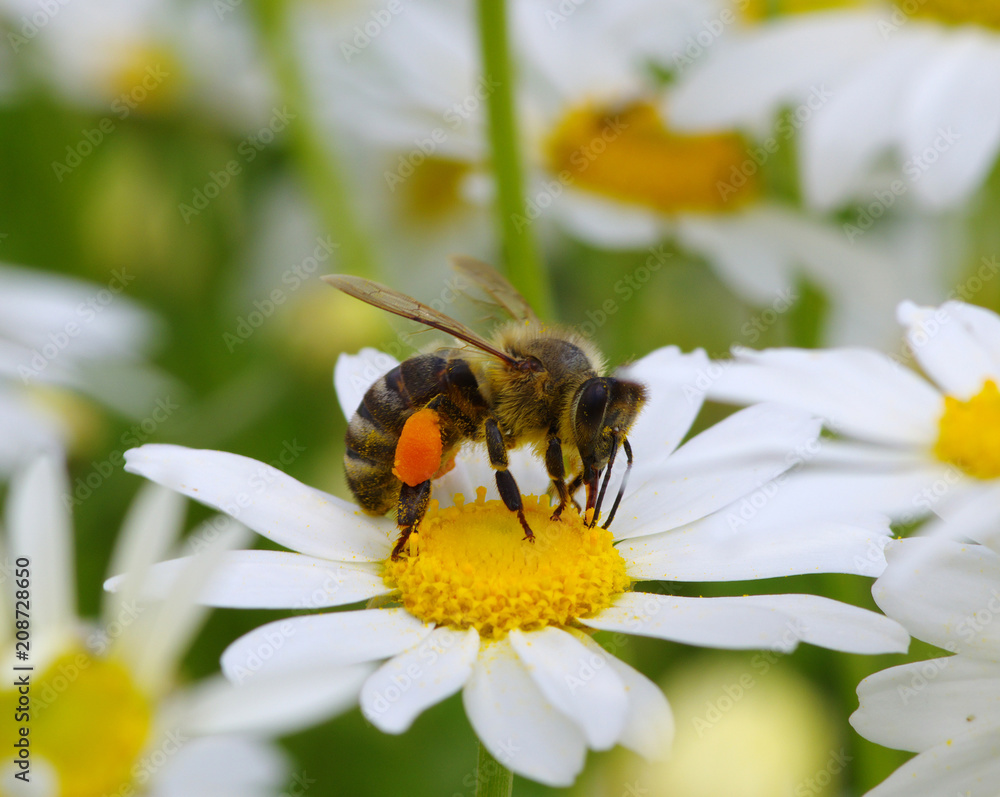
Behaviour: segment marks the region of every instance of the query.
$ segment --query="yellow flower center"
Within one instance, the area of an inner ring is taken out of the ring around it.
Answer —
[[[747,0],[746,5],[742,12],[744,18],[750,21],[759,21],[775,17],[796,14],[801,14],[841,8],[851,8],[871,5],[871,0]]]
[[[58,797],[100,797],[117,793],[130,784],[132,768],[150,735],[152,710],[147,698],[136,686],[128,670],[117,660],[96,658],[80,649],[73,649],[59,657],[37,678],[29,671],[29,717],[19,719],[16,710],[24,707],[18,689],[0,691],[0,727],[6,727],[5,739],[20,739],[20,729],[28,727],[31,757],[43,760],[55,771],[59,782]]]
[[[991,479],[1000,477],[1000,391],[993,380],[987,380],[980,392],[966,402],[953,397],[945,397],[945,410],[939,422],[939,436],[933,453],[941,460],[954,465],[969,475],[981,479]]]
[[[550,625],[567,625],[576,618],[589,616],[609,606],[615,597],[627,590],[630,584],[622,557],[613,546],[611,533],[596,527],[589,529],[573,508],[567,508],[559,521],[551,521],[549,502],[530,495],[523,499],[525,514],[536,538],[534,543],[526,541],[517,517],[498,500],[485,501],[485,488],[479,488],[477,500],[469,505],[456,496],[456,506],[440,510],[434,501],[409,543],[409,555],[385,562],[384,581],[400,591],[404,608],[422,620],[458,629],[475,628],[484,639],[502,638],[512,629],[537,630]]]
[[[432,156],[423,157],[411,152],[408,156],[400,156],[395,176],[386,178],[391,187],[399,186],[402,196],[403,210],[415,220],[425,222],[439,220],[455,210],[465,202],[462,192],[463,181],[471,174],[471,167],[467,162]]]
[[[169,110],[177,100],[184,82],[182,65],[170,48],[154,43],[129,42],[120,44],[117,49],[117,68],[109,77],[108,91],[111,97],[112,109],[119,117],[124,118],[134,113],[143,114],[153,114]]]
[[[976,24],[995,29],[1000,29],[1000,4],[995,0],[896,0],[896,5],[912,17],[928,18],[951,24]]]
[[[564,183],[611,198],[668,213],[686,211],[716,212],[730,210],[756,198],[759,187],[757,178],[758,164],[749,156],[745,140],[738,133],[726,132],[698,135],[682,135],[671,132],[654,106],[646,102],[637,102],[618,110],[590,105],[572,108],[564,115],[546,142],[546,167]]]

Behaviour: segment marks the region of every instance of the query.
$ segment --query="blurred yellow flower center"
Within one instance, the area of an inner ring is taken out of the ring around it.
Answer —
[[[1000,30],[1000,4],[995,0],[896,0],[896,5],[909,15],[921,18],[932,18],[946,23],[961,24],[970,23]]]
[[[127,792],[134,774],[132,770],[150,734],[152,710],[148,700],[135,684],[128,670],[116,660],[98,659],[80,649],[74,649],[55,659],[39,677],[29,671],[29,717],[26,722],[17,720],[15,710],[23,707],[18,690],[5,690],[0,696],[3,713],[0,726],[8,729],[3,738],[12,740],[20,738],[20,728],[29,727],[31,757],[43,760],[54,770],[59,782],[58,797],[97,797]]]
[[[637,102],[617,110],[591,105],[572,108],[562,118],[546,142],[546,166],[562,183],[625,202],[668,213],[686,211],[715,212],[733,209],[755,198],[758,193],[757,164],[750,156],[744,139],[737,133],[727,132],[699,135],[679,135],[669,130],[655,107],[648,102]]]
[[[612,533],[598,528],[588,528],[573,508],[567,508],[559,521],[550,521],[551,509],[546,500],[531,496],[524,497],[524,511],[537,540],[528,543],[516,515],[498,500],[485,501],[485,488],[479,488],[477,500],[469,505],[456,496],[456,506],[440,510],[434,501],[409,542],[409,555],[385,562],[384,581],[399,590],[404,608],[420,619],[458,629],[473,627],[486,639],[502,638],[512,629],[537,630],[546,626],[570,624],[576,617],[591,615],[607,607],[630,586],[623,559],[612,544]]]
[[[471,167],[467,162],[432,156],[428,156],[411,166],[408,178],[398,183],[402,190],[402,198],[405,211],[415,219],[423,222],[437,220],[456,210],[463,203],[462,184],[471,172]],[[400,157],[400,165],[397,171],[397,175],[405,174],[404,159]]]
[[[779,16],[808,13],[843,8],[854,8],[872,4],[870,0],[747,0],[742,12],[743,17],[748,20],[757,21],[768,19]]]
[[[982,479],[1000,478],[1000,391],[993,380],[987,380],[980,392],[966,402],[953,397],[945,397],[945,410],[939,422],[939,435],[935,448],[935,455],[941,460],[952,464],[971,476]]]
[[[111,96],[112,110],[119,118],[126,118],[133,113],[148,114],[167,110],[176,102],[183,80],[181,64],[171,49],[162,45],[133,42],[120,45],[117,52],[117,68],[109,77],[108,90]]]

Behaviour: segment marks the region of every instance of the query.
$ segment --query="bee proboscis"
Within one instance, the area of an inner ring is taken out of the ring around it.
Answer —
[[[448,333],[473,348],[448,348],[408,358],[370,386],[347,428],[345,468],[349,488],[364,511],[380,516],[395,507],[399,536],[391,556],[397,559],[427,510],[433,479],[445,472],[462,443],[484,443],[502,501],[518,518],[528,540],[533,540],[516,481],[508,469],[508,450],[525,444],[533,446],[545,463],[558,504],[551,517],[558,519],[581,485],[586,487],[586,511],[592,510],[591,526],[597,522],[618,448],[624,447],[628,466],[604,527],[608,527],[618,508],[632,464],[632,452],[626,436],[644,402],[646,389],[638,383],[601,375],[604,362],[594,346],[571,329],[543,324],[517,290],[490,266],[470,258],[454,258],[454,265],[514,318],[486,340],[460,322],[404,294],[360,277],[329,275],[323,279],[348,294],[387,311]],[[567,485],[567,463],[573,476]]]

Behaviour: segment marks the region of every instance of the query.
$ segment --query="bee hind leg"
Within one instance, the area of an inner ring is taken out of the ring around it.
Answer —
[[[425,514],[429,503],[431,491],[431,480],[429,479],[412,486],[403,483],[401,487],[397,511],[397,523],[400,533],[391,555],[392,560],[397,560],[406,546],[409,537]]]
[[[533,542],[535,538],[525,516],[521,495],[519,489],[513,476],[508,469],[509,462],[506,447],[502,433],[495,419],[489,417],[484,424],[484,434],[490,463],[495,471],[495,478],[499,494],[507,508],[517,514],[521,526],[525,533],[524,539]]]

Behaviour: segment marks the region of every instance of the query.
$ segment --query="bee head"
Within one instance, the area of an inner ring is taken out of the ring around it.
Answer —
[[[631,451],[625,438],[645,400],[646,390],[641,384],[608,377],[592,377],[581,384],[574,398],[573,411],[573,429],[583,466],[583,478],[587,491],[587,509],[594,508],[594,520],[598,517],[601,503],[618,447],[624,443],[631,466]],[[609,469],[598,497],[597,491],[598,478],[605,467]]]

